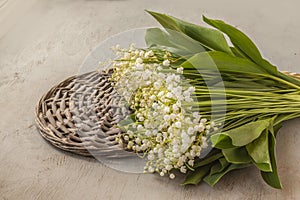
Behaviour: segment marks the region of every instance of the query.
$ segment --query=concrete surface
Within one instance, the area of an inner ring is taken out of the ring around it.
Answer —
[[[285,124],[281,130],[278,139],[277,155],[279,172],[284,188],[280,190],[272,189],[265,184],[255,168],[232,172],[213,188],[203,184],[196,187],[179,187],[180,180],[171,181],[167,178],[161,178],[155,175],[149,175],[127,174],[110,169],[91,159],[83,158],[59,151],[51,146],[42,139],[36,129],[34,121],[34,110],[36,102],[50,87],[65,78],[76,73],[85,56],[102,41],[111,35],[133,28],[157,25],[155,21],[142,10],[149,9],[169,13],[181,18],[194,22],[200,23],[201,14],[205,14],[210,17],[221,18],[239,27],[251,36],[267,58],[284,70],[299,72],[300,58],[300,26],[299,1],[295,0],[279,1],[262,1],[256,0],[244,2],[236,0],[222,1],[210,0],[212,1],[174,0],[170,1],[156,0],[39,0],[0,0],[0,141],[0,199],[128,199],[132,200],[137,199],[223,199],[300,199],[300,174],[299,169],[300,119],[293,120]]]

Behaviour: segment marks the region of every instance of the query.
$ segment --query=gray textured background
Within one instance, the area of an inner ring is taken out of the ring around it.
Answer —
[[[279,1],[265,1],[255,0],[244,2],[237,0],[224,1],[182,0],[50,0],[0,0],[0,141],[0,199],[167,199],[278,199],[300,199],[300,174],[299,170],[300,130],[299,119],[287,122],[281,130],[278,139],[277,155],[279,172],[284,188],[280,190],[271,189],[262,180],[257,170],[253,168],[234,172],[227,176],[212,189],[205,184],[195,187],[179,187],[179,180],[171,181],[167,178],[161,178],[155,175],[138,175],[128,174],[112,170],[91,159],[83,158],[59,151],[48,144],[39,135],[34,124],[34,110],[36,102],[50,87],[65,78],[78,72],[78,68],[88,53],[102,41],[112,35],[129,29],[148,26],[157,26],[156,22],[142,10],[147,9],[168,13],[192,22],[200,23],[202,14],[215,18],[221,18],[241,29],[252,37],[258,45],[266,58],[283,70],[299,72],[300,58],[300,26],[299,1],[295,0]]]

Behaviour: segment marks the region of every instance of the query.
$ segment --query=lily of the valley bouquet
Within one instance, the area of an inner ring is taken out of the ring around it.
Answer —
[[[202,181],[214,186],[224,175],[233,170],[244,168],[254,165],[260,170],[262,177],[266,183],[275,188],[282,188],[277,173],[275,151],[277,133],[284,121],[298,117],[300,113],[300,80],[288,74],[283,73],[263,58],[254,43],[243,33],[232,26],[218,20],[213,20],[203,16],[203,20],[215,28],[208,28],[189,23],[167,15],[153,12],[148,12],[166,29],[148,28],[145,37],[147,48],[140,48],[133,45],[127,48],[115,47],[115,51],[118,56],[113,62],[113,73],[110,79],[118,93],[123,96],[132,113],[118,125],[123,132],[117,136],[117,140],[126,150],[135,152],[140,156],[147,159],[147,163],[144,168],[145,172],[156,173],[174,179],[178,171],[187,175],[183,184],[197,184]]]

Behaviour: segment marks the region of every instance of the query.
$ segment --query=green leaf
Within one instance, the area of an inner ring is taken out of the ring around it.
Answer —
[[[282,187],[278,174],[276,162],[276,152],[275,154],[276,148],[276,142],[275,135],[276,135],[278,130],[271,130],[269,134],[269,150],[271,162],[272,170],[272,172],[267,172],[261,171],[261,174],[266,183],[272,187],[279,189],[283,188]]]
[[[260,136],[260,137],[255,140],[251,143],[245,146],[249,154],[253,160],[255,165],[262,171],[268,172],[272,172],[272,168],[269,154],[268,137],[268,130],[266,129]]]
[[[210,165],[206,165],[198,168],[194,171],[189,171],[189,172],[185,180],[181,185],[195,185],[201,182],[203,178],[204,177],[208,174],[212,165],[213,164],[208,164]]]
[[[187,36],[180,32],[174,31],[165,32],[162,30],[158,28],[150,28],[148,29],[147,29],[145,38],[147,46],[150,48],[154,48],[163,49],[180,56],[184,57],[193,55],[197,53],[205,51],[205,50],[200,44],[200,43]]]
[[[227,135],[221,134],[223,133],[217,133],[219,134],[212,135],[211,140],[214,147],[220,149],[226,149],[235,148],[235,147],[232,143],[232,139]]]
[[[269,72],[273,73],[271,74],[276,74],[278,69],[267,61],[263,59],[257,47],[256,46],[247,35],[242,32],[234,27],[220,20],[216,20],[210,19],[204,16],[203,15],[203,20],[210,25],[216,28],[226,34],[230,39],[233,45],[240,50],[246,55],[254,62],[263,67]]]
[[[246,147],[238,147],[240,148],[223,149],[222,152],[224,155],[227,161],[231,163],[238,164],[244,164],[251,163],[251,159],[248,154],[245,148]]]
[[[196,68],[201,74],[201,70],[208,70],[219,71],[222,73],[241,73],[248,74],[263,75],[268,73],[261,67],[252,62],[247,59],[235,57],[229,55],[222,52],[212,51],[214,52],[205,52],[199,53],[195,55],[182,64],[181,66],[186,69],[194,69]]]
[[[221,172],[206,176],[203,180],[211,186],[214,186],[224,175],[233,170],[238,169],[245,168],[251,166],[251,164],[231,164],[231,165]]]
[[[184,21],[168,15],[154,12],[150,11],[146,11],[155,18],[167,31],[170,30],[181,32],[201,43],[201,45],[209,50],[213,50],[220,51],[233,55],[227,42],[223,34],[220,32],[216,30],[200,26],[190,23]]]
[[[194,165],[193,168],[196,168],[201,167],[205,165],[207,165],[223,157],[223,155],[221,152],[216,154],[211,155],[213,154],[208,154],[205,158],[198,160],[196,160]]]
[[[221,144],[225,141],[229,141],[228,137],[229,138],[230,138],[232,142],[232,145],[238,147],[244,146],[250,143],[260,136],[263,131],[270,125],[270,119],[266,119],[264,120],[260,120],[253,122],[248,123],[237,128],[232,129],[223,133],[219,133],[211,136],[211,140],[214,147],[222,149],[223,147],[224,149],[224,145],[218,145]]]
[[[230,163],[229,164],[225,158],[221,158],[211,167],[210,172],[209,176],[210,175],[211,175],[222,172]]]
[[[230,25],[220,20],[216,20],[210,19],[204,16],[203,15],[203,20],[210,25],[216,28],[226,34],[230,39],[235,48],[233,49],[231,48],[235,55],[239,57],[245,56],[257,64],[262,67],[271,74],[277,76],[282,79],[292,83],[299,86],[300,84],[300,80],[294,78],[284,74],[278,71],[276,67],[262,57],[258,49],[248,36],[241,31]]]
[[[231,50],[236,57],[245,58],[247,58],[247,56],[237,48],[235,47],[230,47]]]

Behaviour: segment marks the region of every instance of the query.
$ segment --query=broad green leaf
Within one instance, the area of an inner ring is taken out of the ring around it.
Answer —
[[[146,30],[145,40],[148,48],[158,47],[162,47],[167,50],[174,53],[177,51],[179,51],[178,47],[176,44],[172,44],[169,40],[169,35],[158,28],[150,28]]]
[[[214,147],[220,149],[226,149],[235,148],[235,147],[232,143],[232,139],[227,135],[226,135],[219,133],[218,134],[212,135],[211,140]]]
[[[181,66],[186,69],[192,69],[196,68],[201,74],[201,70],[208,70],[219,71],[222,73],[230,72],[233,73],[241,73],[248,74],[263,75],[268,73],[264,70],[264,69],[252,62],[246,59],[231,56],[222,52],[213,51],[211,52],[205,52],[199,53],[195,55],[182,64]]]
[[[226,174],[231,171],[236,169],[240,169],[245,168],[251,166],[251,164],[231,164],[231,165],[222,171],[222,172],[206,176],[203,180],[211,186],[213,186]]]
[[[257,47],[256,46],[247,35],[242,32],[234,27],[220,20],[216,20],[210,19],[204,16],[203,15],[203,20],[207,23],[216,28],[227,35],[230,39],[235,48],[233,49],[232,50],[236,56],[241,57],[241,55],[243,55],[247,57],[253,61],[255,63],[262,67],[271,74],[277,76],[282,79],[292,83],[298,86],[300,85],[300,80],[294,78],[284,74],[278,71],[276,67],[262,57]]]
[[[179,56],[183,56],[184,57],[193,55],[197,53],[205,51],[205,50],[200,44],[200,43],[187,36],[180,32],[174,31],[172,31],[166,32],[158,28],[151,28],[147,29],[145,38],[147,46],[150,48],[155,48],[164,49]]]
[[[165,32],[163,31],[159,28],[150,28],[146,30],[145,41],[147,45],[147,47],[151,48],[151,47],[159,45],[160,46],[172,47],[173,46],[177,47],[176,45],[171,43],[169,40],[169,35]]]
[[[263,67],[269,72],[273,73],[271,74],[276,74],[278,69],[267,61],[263,59],[257,47],[256,46],[247,35],[242,32],[234,27],[220,20],[216,20],[210,19],[204,16],[203,15],[203,20],[207,23],[221,31],[227,35],[230,39],[233,45],[240,50],[246,55],[254,62]]]
[[[269,153],[268,134],[268,130],[266,129],[260,136],[260,137],[255,140],[251,143],[247,145],[246,146],[247,151],[253,160],[255,165],[262,171],[269,172],[273,171],[272,170],[272,168]]]
[[[181,32],[201,43],[201,45],[209,50],[212,50],[221,51],[232,55],[232,53],[229,46],[226,41],[224,35],[220,32],[216,30],[213,29],[200,26],[190,23],[184,21],[168,15],[154,12],[150,11],[146,11],[155,18],[167,31],[170,30]]]
[[[209,154],[204,158],[200,160],[196,160],[194,165],[193,168],[196,168],[201,167],[205,165],[209,164],[223,157],[223,154],[221,153],[216,153],[218,154],[211,155]]]
[[[204,177],[208,174],[212,165],[213,164],[208,164],[210,165],[206,165],[198,168],[194,171],[189,171],[189,172],[185,180],[181,185],[191,185],[189,184],[195,185],[201,182],[203,178]]]
[[[210,19],[204,16],[203,17],[203,21],[212,26],[216,28],[226,34],[230,39],[233,45],[237,47],[239,49],[246,55],[253,60],[262,59],[262,57],[258,49],[254,43],[253,43],[249,37],[239,30],[232,26],[220,20],[216,20]]]
[[[272,168],[272,172],[267,172],[261,171],[261,174],[266,183],[271,186],[278,189],[281,189],[282,187],[278,174],[277,170],[276,159],[276,152],[275,154],[276,148],[276,142],[275,135],[276,135],[278,130],[271,130],[271,133],[269,133],[269,150],[271,162]]]
[[[248,154],[245,148],[246,147],[238,147],[240,148],[223,149],[222,152],[224,155],[227,161],[231,163],[238,164],[244,164],[251,163],[251,159]]]
[[[234,47],[230,47],[231,50],[235,56],[242,58],[247,58],[247,56],[242,53],[244,52],[241,52],[238,48]]]
[[[211,175],[222,172],[230,163],[227,162],[225,158],[221,158],[211,167],[210,172],[209,176],[210,175]]]
[[[211,136],[211,140],[214,147],[218,148],[222,148],[223,146],[224,145],[219,146],[220,143],[221,145],[224,140],[228,140],[229,137],[232,141],[232,145],[238,147],[244,146],[250,143],[260,136],[263,131],[270,125],[270,119],[266,119],[264,120],[260,120],[253,122],[248,123],[237,128],[232,129],[223,133],[219,133]]]

